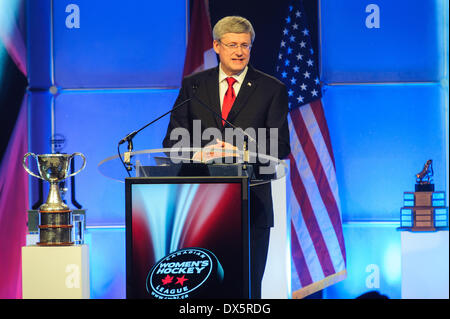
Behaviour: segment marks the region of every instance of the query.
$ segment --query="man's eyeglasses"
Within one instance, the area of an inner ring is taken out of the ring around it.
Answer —
[[[230,43],[226,44],[218,40],[219,42],[228,48],[233,50],[237,50],[239,47],[243,49],[244,50],[250,50],[252,46],[252,44],[244,43],[240,44],[234,43]]]

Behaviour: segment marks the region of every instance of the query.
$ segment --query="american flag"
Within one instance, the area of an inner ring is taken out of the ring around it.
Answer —
[[[311,45],[312,35],[307,23],[301,0],[293,1],[283,22],[282,38],[277,61],[277,77],[287,85],[289,101],[289,124],[291,145],[289,181],[287,191],[288,208],[291,214],[291,282],[293,298],[302,298],[346,278],[346,256],[334,159],[330,138],[321,100],[322,95],[317,63],[318,59]]]

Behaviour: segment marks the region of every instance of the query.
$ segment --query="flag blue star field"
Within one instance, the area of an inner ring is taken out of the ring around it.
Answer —
[[[346,278],[346,255],[334,158],[329,133],[321,100],[322,95],[318,69],[318,58],[311,45],[311,30],[309,29],[301,0],[293,1],[284,19],[281,43],[277,61],[276,76],[287,85],[289,104],[289,125],[291,145],[289,181],[287,191],[287,202],[291,217],[291,285],[293,298],[302,298]]]
[[[294,11],[294,7],[290,5],[290,15],[285,18],[286,23],[284,29],[278,57],[277,73],[282,81],[288,86],[289,106],[291,110],[302,105],[306,104],[315,99],[321,98],[321,91],[315,55],[310,43],[310,32],[304,22],[303,12],[298,9]]]

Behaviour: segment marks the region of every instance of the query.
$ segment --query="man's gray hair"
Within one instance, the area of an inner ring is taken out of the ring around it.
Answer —
[[[215,25],[213,29],[213,40],[220,40],[224,34],[229,33],[250,33],[251,37],[251,42],[253,43],[255,37],[255,33],[251,23],[246,18],[239,16],[227,16],[218,21]]]

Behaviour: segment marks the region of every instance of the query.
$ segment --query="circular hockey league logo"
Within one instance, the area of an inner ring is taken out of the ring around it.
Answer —
[[[152,297],[160,299],[182,299],[195,297],[196,298],[205,298],[214,293],[212,290],[217,289],[223,278],[223,270],[216,256],[208,250],[201,248],[186,248],[174,252],[163,258],[154,265],[147,276],[146,284],[147,290]]]

